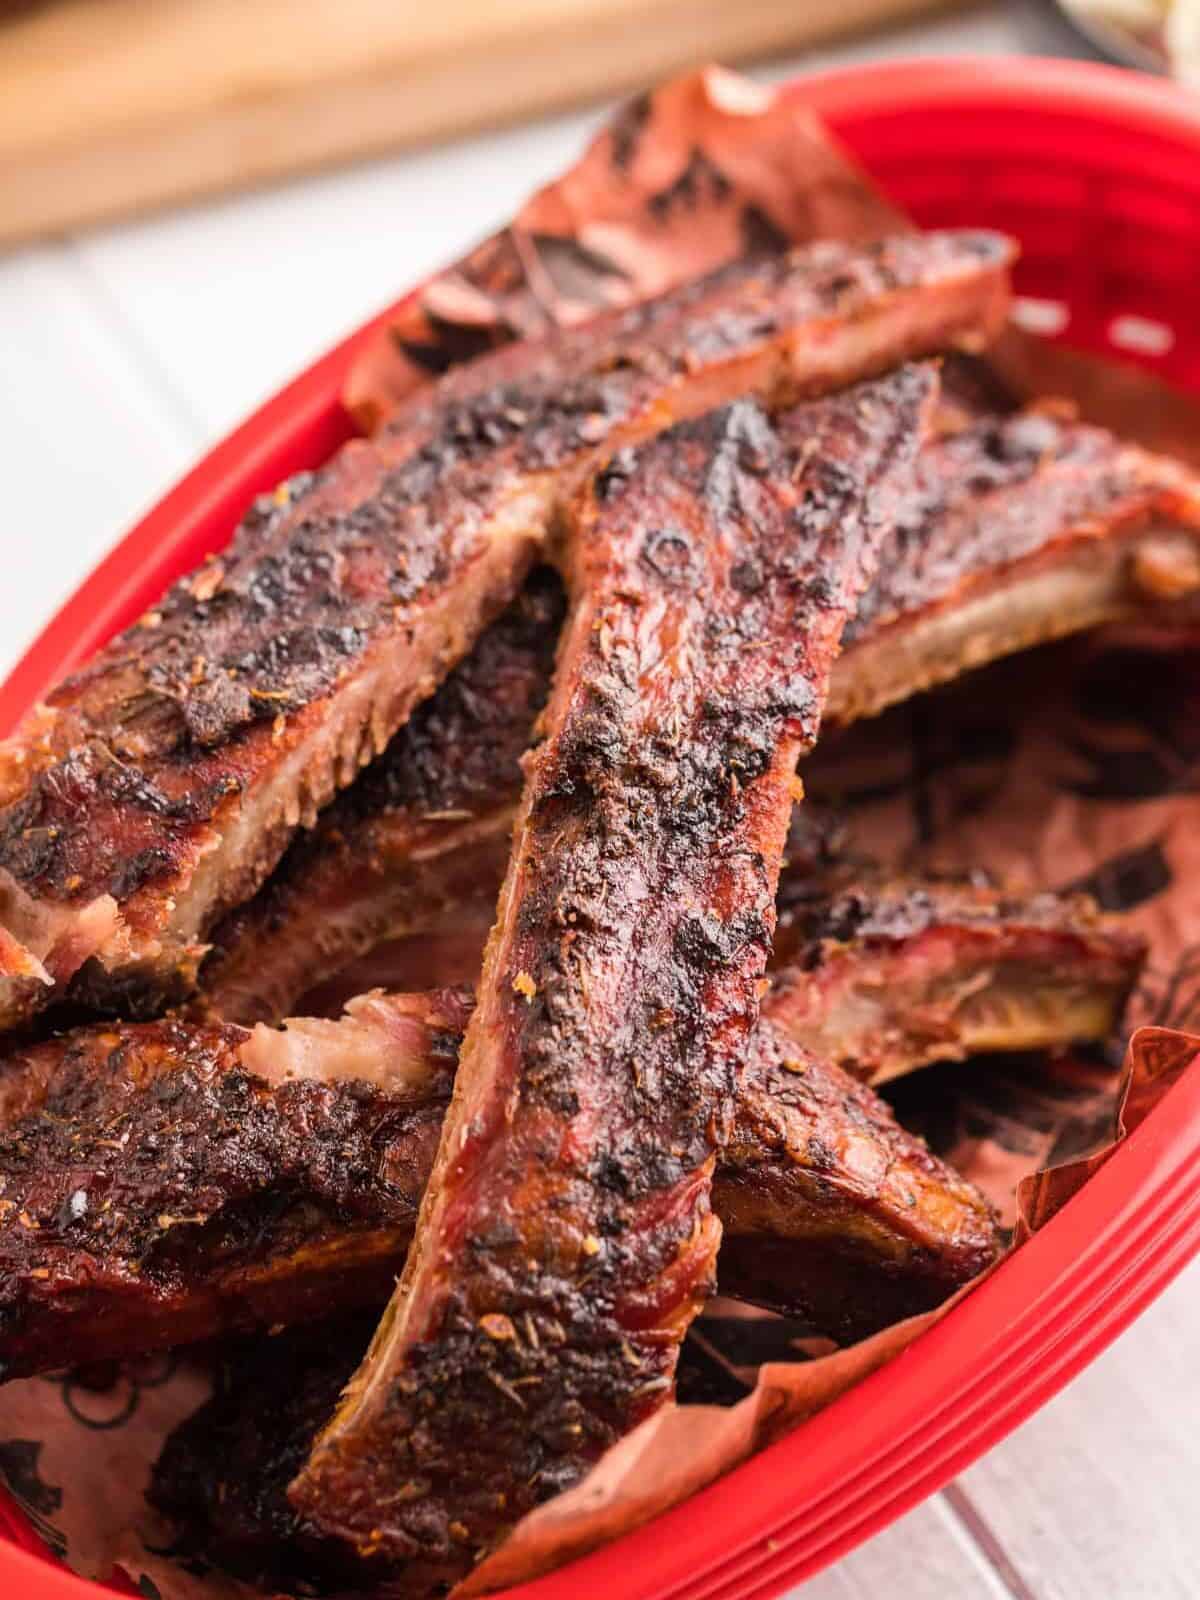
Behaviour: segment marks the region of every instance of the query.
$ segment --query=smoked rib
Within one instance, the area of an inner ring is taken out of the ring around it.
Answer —
[[[1000,1051],[1030,1051],[1111,1039],[1118,1031],[1127,1000],[1141,973],[1147,951],[1145,938],[1098,911],[1088,896],[1043,894],[1016,898],[984,882],[885,880],[866,874],[851,888],[790,908],[784,882],[772,985],[762,1010],[775,1026],[824,1059],[871,1083],[882,1083],[932,1061]]]
[[[787,1314],[844,1345],[939,1304],[990,1264],[996,1253],[970,1204],[973,1189],[896,1122],[889,1107],[872,1090],[811,1053],[775,1021],[764,1015],[752,1040],[733,1128],[715,1174],[711,1201],[723,1228],[717,1280],[723,1294]]]
[[[978,420],[953,437],[930,442],[922,452],[916,493],[903,509],[885,568],[868,589],[833,672],[828,713],[850,721],[1016,649],[1104,621],[1133,616],[1170,618],[1189,608],[1190,573],[1200,590],[1200,494],[1186,469],[1128,446],[1099,429],[1041,413]],[[520,791],[520,758],[547,692],[560,606],[554,578],[543,571],[377,762],[291,850],[261,894],[218,927],[200,989],[209,1013],[237,1021],[279,1020],[311,989],[385,940],[437,933],[449,907],[486,927],[504,868],[507,836]],[[377,981],[409,989],[427,980],[399,969]],[[322,904],[323,923],[314,936],[309,908]]]
[[[173,1522],[176,1559],[197,1558],[270,1594],[333,1594],[343,1600],[403,1600],[343,1543],[323,1535],[290,1507],[285,1493],[370,1340],[376,1318],[360,1311],[265,1337],[226,1340],[214,1362],[214,1393],[166,1437],[146,1491],[150,1503]]]
[[[1011,246],[998,235],[963,232],[893,240],[860,249],[824,243],[769,261],[745,263],[579,329],[486,355],[415,397],[375,440],[352,442],[316,474],[303,474],[257,504],[228,549],[188,578],[35,708],[0,753],[0,1026],[13,1026],[67,990],[84,1003],[135,1011],[189,991],[212,924],[259,888],[295,832],[377,753],[517,593],[568,494],[614,449],[741,394],[756,393],[775,404],[886,369],[903,357],[985,339],[1005,315]]]
[[[1038,410],[984,419],[928,445],[919,464],[916,492],[900,515],[879,572],[850,622],[826,714],[839,723],[852,722],[997,658],[1087,628],[1131,618],[1200,617],[1200,483],[1186,467],[1123,442],[1102,429]]]
[[[118,1359],[235,1330],[314,1319],[334,1305],[378,1304],[388,1295],[409,1237],[438,1140],[471,997],[444,991],[416,997],[364,996],[342,1020],[299,1022],[288,1033],[166,1021],[84,1028],[8,1057],[0,1082],[0,1368],[8,1378],[89,1361]]]
[[[331,1306],[381,1308],[401,1269],[450,1098],[462,1035],[474,1001],[467,990],[359,997],[339,1020],[291,1019],[285,1031],[163,1022],[87,1028],[8,1058],[0,1108],[0,1366],[7,1377],[132,1356],[237,1332],[306,1322],[326,1316]],[[716,1206],[727,1191],[739,1230],[724,1242],[722,1287],[757,1279],[768,1243],[756,1237],[750,1208],[785,1241],[775,1254],[770,1305],[787,1305],[826,1337],[858,1336],[939,1301],[987,1265],[997,1249],[990,1211],[979,1196],[895,1122],[880,1101],[865,1122],[863,1091],[837,1069],[810,1059],[803,1081],[772,1069],[781,1051],[793,1061],[798,1050],[791,1044],[754,1053],[742,1085],[729,1156],[745,1167],[718,1173]],[[849,1295],[845,1275],[853,1270],[861,1293]]]
[[[713,1163],[728,1131],[773,929],[775,892],[799,754],[813,743],[843,623],[868,577],[912,468],[938,385],[930,369],[914,366],[770,420],[749,401],[717,411],[620,455],[581,493],[569,519],[569,611],[541,742],[530,764],[507,877],[446,1124],[403,1279],[362,1368],[292,1491],[298,1509],[365,1552],[461,1577],[527,1510],[578,1479],[605,1448],[670,1398],[679,1341],[712,1288],[720,1228],[709,1207]]]
[[[460,915],[464,904],[482,899],[489,924],[505,864],[521,779],[520,762],[548,693],[564,603],[561,584],[550,568],[535,570],[522,593],[381,755],[292,846],[261,893],[218,925],[202,974],[201,999],[207,1015],[247,1024],[284,1018],[303,993],[382,941],[435,930],[448,910]],[[314,926],[313,906],[322,912]]]

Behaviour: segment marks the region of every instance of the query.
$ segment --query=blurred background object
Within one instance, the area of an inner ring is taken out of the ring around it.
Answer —
[[[1167,71],[1184,83],[1200,88],[1200,0],[1059,0],[1066,15],[1103,54],[1128,65],[1152,71]]]
[[[412,0],[35,0],[0,0],[0,247],[417,144],[430,142],[621,93],[706,61],[754,62],[948,13],[1009,12],[1016,42],[1045,53],[1095,53],[1161,71],[1171,56],[1181,76],[1200,76],[1200,0],[1015,0],[997,7],[970,0],[503,0],[444,0],[434,7]]]
[[[0,9],[0,13],[0,243],[51,233],[175,200],[214,193],[635,88],[705,60],[747,61],[926,13],[955,9],[955,0],[581,0],[444,0],[436,5],[400,0],[46,0]]]
[[[509,0],[445,0],[437,7],[398,0],[0,0],[0,245],[47,234],[476,129],[628,90],[705,60],[754,61],[937,13],[982,9],[966,0]],[[1061,0],[1064,9],[1100,50],[1154,68],[1171,44],[1185,74],[1200,51],[1200,0]]]

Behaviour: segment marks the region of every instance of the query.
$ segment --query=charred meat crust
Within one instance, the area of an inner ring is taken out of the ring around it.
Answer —
[[[911,468],[938,386],[929,368],[911,368],[791,412],[774,427],[755,405],[742,401],[622,454],[581,495],[571,517],[570,611],[540,745],[531,758],[511,863],[449,1114],[402,1283],[368,1357],[293,1492],[299,1509],[370,1554],[443,1563],[460,1576],[527,1510],[578,1479],[606,1447],[669,1399],[680,1340],[712,1287],[719,1228],[708,1202],[714,1160],[731,1124],[735,1091],[773,932],[775,887],[792,803],[796,756],[813,743],[843,621],[865,582]]]
[[[1010,415],[983,417],[958,432],[930,442],[919,461],[914,499],[898,518],[887,556],[846,631],[847,645],[878,628],[880,624],[947,597],[965,577],[998,571],[1063,538],[1093,539],[1119,531],[1130,521],[1142,532],[1149,515],[1169,517],[1172,498],[1189,499],[1189,473],[1179,465],[1124,443],[1105,430],[1037,408]]]
[[[260,894],[217,926],[202,974],[201,1001],[207,1014],[244,1023],[282,1019],[305,990],[367,952],[381,940],[434,929],[445,911],[484,894],[491,910],[505,865],[513,815],[521,784],[520,760],[547,695],[565,603],[560,581],[549,568],[535,570],[521,595],[358,780],[334,800],[313,830],[299,835]],[[313,906],[322,911],[314,927]]]
[[[723,1223],[720,1290],[800,1320],[824,1335],[847,1344],[935,1306],[994,1262],[1000,1247],[987,1202],[896,1122],[889,1107],[867,1088],[802,1051],[777,1030],[760,1025],[751,1044],[734,1127],[713,1182],[713,1205]],[[291,1505],[285,1491],[335,1407],[374,1331],[375,1318],[359,1316],[232,1344],[218,1361],[215,1395],[170,1435],[154,1470],[148,1497],[177,1524],[185,1546],[237,1575],[271,1589],[304,1580],[319,1592],[387,1594],[386,1568],[358,1559],[344,1542],[326,1536]],[[399,1579],[395,1593],[404,1595],[408,1578]]]
[[[262,1589],[312,1594],[336,1593],[343,1600],[365,1592],[377,1597],[376,1575],[367,1572],[343,1543],[323,1536],[292,1509],[285,1492],[371,1339],[376,1317],[360,1313],[285,1331],[275,1337],[229,1340],[215,1361],[213,1395],[169,1435],[156,1462],[147,1494],[150,1504],[176,1523],[182,1545],[179,1555],[194,1555]]]
[[[340,1024],[310,1024],[322,1046],[320,1077],[290,1077],[309,1036],[273,1035],[284,1073],[271,1082],[251,1065],[271,1044],[233,1026],[199,1026],[170,1021],[83,1029],[8,1059],[0,1086],[0,1367],[9,1376],[178,1344],[220,1331],[318,1316],[336,1292],[347,1305],[378,1302],[390,1290],[398,1258],[407,1246],[448,1100],[470,997],[448,991],[386,1002],[369,996]],[[367,1082],[362,1060],[381,1060],[386,1080]],[[345,1075],[346,1051],[358,1051]]]
[[[868,589],[833,673],[829,703],[845,722],[1014,649],[1121,614],[1178,614],[1191,570],[1200,585],[1200,502],[1184,470],[1126,446],[1101,430],[1039,412],[978,419],[951,438],[936,440],[921,453],[916,494],[902,509],[887,564]],[[448,906],[494,892],[502,877],[507,835],[520,791],[520,761],[536,711],[548,693],[553,623],[543,633],[525,623],[552,605],[553,578],[542,572],[519,603],[522,612],[502,618],[412,724],[419,731],[422,713],[446,735],[440,744],[406,731],[320,820],[314,833],[294,846],[263,893],[219,928],[200,986],[209,1013],[237,1021],[276,1020],[294,1008],[306,988],[361,957],[379,940],[433,930]],[[462,747],[487,754],[471,768],[480,781],[461,782]],[[327,909],[316,944],[308,926],[313,897]],[[415,758],[422,792],[414,798],[404,776]],[[400,974],[389,986],[420,987]],[[1176,584],[1176,599],[1164,597],[1163,582]]]
[[[167,1022],[86,1029],[13,1058],[6,1064],[0,1144],[0,1365],[8,1378],[82,1362],[127,1357],[235,1331],[322,1318],[331,1306],[382,1306],[402,1265],[448,1104],[461,1036],[474,1001],[468,992],[437,991],[423,995],[366,997],[339,1023],[293,1021],[285,1033]],[[874,1122],[862,1123],[860,1088],[780,1035],[752,1052],[737,1104],[735,1131],[716,1178],[718,1215],[728,1194],[740,1230],[724,1239],[721,1287],[756,1282],[769,1241],[756,1237],[749,1208],[786,1242],[773,1263],[768,1305],[790,1307],[831,1338],[873,1331],[891,1320],[895,1305],[933,1304],[976,1272],[995,1244],[986,1205],[875,1103]],[[921,1174],[936,1202],[931,1209],[912,1206],[912,1182],[897,1202],[896,1183],[909,1170]],[[363,1052],[378,1058],[375,1083],[353,1075]],[[853,1261],[864,1293],[853,1300],[841,1279]]]
[[[303,475],[257,505],[224,553],[172,588],[160,603],[36,707],[0,755],[0,920],[16,949],[0,952],[0,1025],[20,1022],[39,998],[46,1003],[88,962],[91,999],[112,973],[127,996],[134,973],[150,992],[188,985],[212,923],[261,885],[295,832],[389,739],[512,598],[543,544],[563,498],[612,449],[742,393],[760,393],[774,402],[835,386],[958,341],[977,342],[997,327],[1006,307],[1011,246],[997,234],[962,233],[899,238],[858,250],[832,243],[732,269],[591,325],[483,357],[420,394],[375,441],[351,443],[319,473]]]
[[[213,1394],[170,1433],[155,1464],[147,1494],[151,1503],[172,1522],[172,1553],[185,1564],[193,1557],[272,1594],[336,1596],[336,1600],[405,1600],[407,1579],[389,1585],[376,1563],[362,1562],[343,1542],[323,1535],[292,1508],[285,1491],[369,1343],[375,1319],[352,1314],[263,1338],[225,1340],[218,1352],[203,1352],[213,1376]],[[700,1404],[710,1399],[711,1371],[703,1355],[685,1344],[679,1374],[681,1395]]]
[[[782,895],[772,988],[762,1009],[775,1025],[812,1051],[869,1082],[881,1083],[936,1059],[957,1059],[998,1050],[1033,1050],[1113,1037],[1146,959],[1146,941],[1083,895],[1014,897],[986,882],[884,880],[867,875],[834,896]]]
[[[996,1259],[996,1237],[976,1191],[898,1124],[889,1107],[870,1090],[806,1050],[777,1023],[764,1017],[752,1039],[733,1131],[714,1177],[713,1204],[724,1226],[718,1274],[722,1292],[806,1321],[840,1343],[851,1343],[908,1316],[933,1308]]]

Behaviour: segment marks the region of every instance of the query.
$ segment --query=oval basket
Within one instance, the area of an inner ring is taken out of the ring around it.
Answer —
[[[554,1575],[509,1592],[528,1600],[762,1600],[815,1573],[933,1491],[1040,1406],[1116,1336],[1200,1248],[1200,1058],[1170,1095],[1051,1223],[906,1352],[798,1430],[663,1517]],[[1135,357],[1177,384],[1200,393],[1200,102],[1169,86],[1104,67],[1021,59],[964,59],[857,69],[799,81],[789,89],[815,107],[888,193],[925,225],[988,225],[1017,235],[1024,248],[1017,286],[1044,327],[1084,350]],[[118,546],[55,616],[0,689],[0,733],[10,727],[42,690],[140,612],[174,578],[226,540],[252,496],[326,457],[353,431],[337,397],[347,369],[392,311],[388,311],[316,363],[214,450]],[[75,1600],[134,1589],[90,1584],[55,1564],[16,1505],[0,1497],[0,1594],[22,1600]]]

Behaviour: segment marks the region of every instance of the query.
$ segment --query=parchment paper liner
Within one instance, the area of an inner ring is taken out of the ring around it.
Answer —
[[[1200,908],[1187,886],[1200,880],[1194,796],[1200,777],[1200,641],[1177,641],[1173,650],[1133,635],[1060,645],[1009,661],[822,745],[805,775],[810,794],[845,808],[857,846],[900,868],[988,868],[1015,884],[1087,885],[1107,907],[1123,910],[1152,937],[1153,962],[1133,1011],[1151,1026],[1133,1035],[1121,1072],[1099,1060],[967,1063],[931,1069],[896,1087],[901,1111],[1005,1207],[1020,1239],[1045,1224],[1158,1102],[1200,1049],[1200,1015]],[[742,252],[824,234],[868,238],[904,223],[845,160],[804,107],[714,69],[677,81],[627,107],[568,175],[533,198],[515,222],[414,298],[352,376],[346,398],[367,426],[430,373],[496,342],[647,295]],[[84,1575],[104,1577],[120,1566],[152,1600],[231,1600],[251,1594],[240,1582],[172,1560],[172,1533],[146,1508],[142,1493],[163,1438],[209,1391],[203,1368],[169,1358],[137,1364],[118,1375],[32,1380],[0,1388],[0,1475],[53,1549]],[[757,1325],[796,1361],[770,1360],[749,1371],[718,1355],[749,1390],[737,1404],[674,1407],[654,1418],[610,1452],[583,1484],[534,1513],[461,1590],[473,1594],[535,1576],[648,1520],[795,1426],[898,1353],[949,1307],[842,1351],[802,1361],[812,1342],[778,1318]],[[1013,333],[984,377],[1017,392],[1068,392],[1096,417],[1151,442],[1200,453],[1194,403],[1139,373],[1060,354]],[[733,1325],[727,1311],[703,1334]]]

